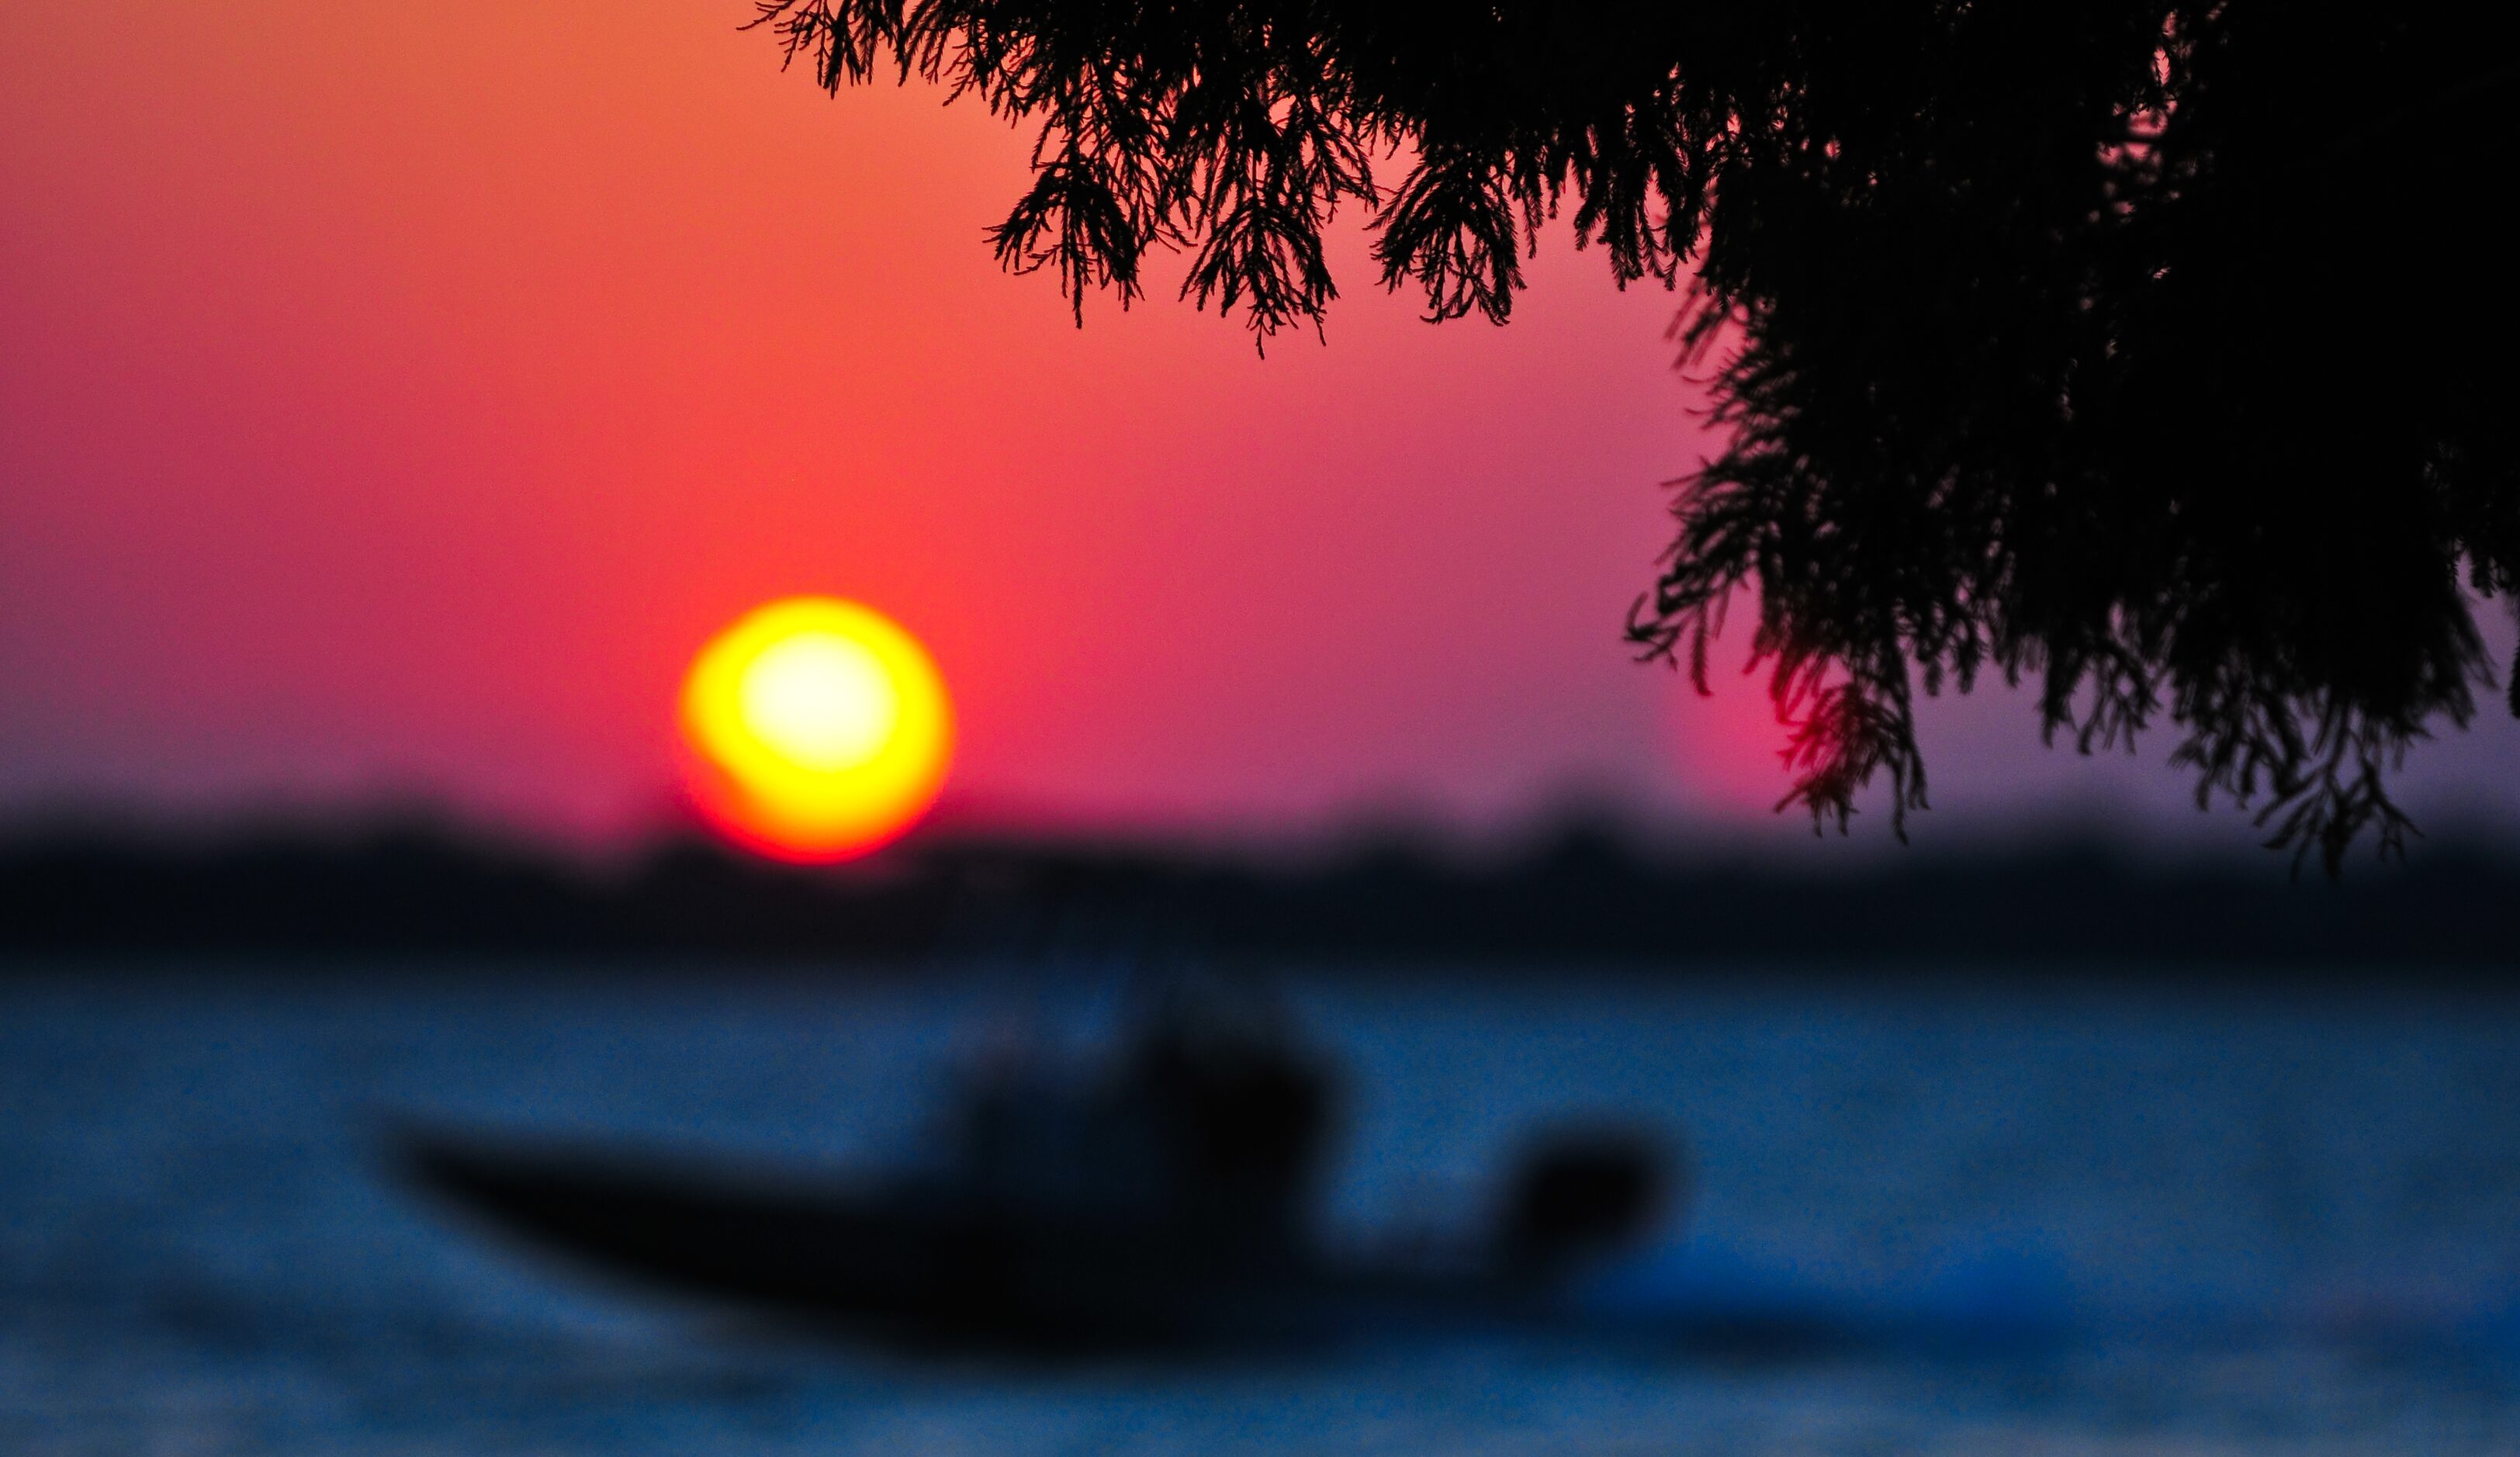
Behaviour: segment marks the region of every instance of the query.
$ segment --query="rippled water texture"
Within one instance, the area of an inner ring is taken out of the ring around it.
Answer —
[[[1927,985],[1743,972],[1687,979],[1299,977],[1292,984],[1306,1023],[1348,1068],[1346,1130],[1328,1218],[1335,1238],[1364,1243],[1405,1226],[1474,1227],[1518,1135],[1549,1120],[1609,1112],[1648,1117],[1687,1136],[1696,1198],[1666,1237],[1588,1292],[1589,1319],[1565,1330],[1391,1334],[1297,1360],[1017,1367],[929,1360],[812,1339],[610,1285],[518,1252],[397,1187],[377,1156],[386,1115],[624,1136],[870,1169],[922,1147],[959,1057],[1046,1005],[1013,972],[751,972],[170,965],[0,970],[0,1450],[28,1453],[1677,1452],[2513,1452],[2520,1439],[2520,1003],[2470,992],[2240,991],[1991,978]],[[1091,1030],[1095,980],[1046,1000],[1057,1026]]]

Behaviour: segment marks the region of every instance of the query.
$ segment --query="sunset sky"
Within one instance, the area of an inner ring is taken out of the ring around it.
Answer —
[[[1022,187],[1026,138],[922,88],[823,95],[742,21],[743,0],[449,0],[433,5],[232,0],[215,6],[10,6],[0,21],[0,812],[93,804],[191,812],[420,800],[544,833],[607,837],[652,826],[674,803],[677,684],[701,643],[752,606],[797,592],[876,605],[927,643],[953,691],[961,737],[945,803],[974,816],[1105,827],[1296,832],[1410,813],[1494,827],[1579,791],[1789,840],[1805,827],[1764,817],[1782,786],[1765,699],[1738,679],[1711,705],[1629,659],[1617,629],[1666,539],[1662,482],[1709,448],[1664,337],[1673,297],[1612,289],[1603,262],[1550,238],[1511,326],[1422,324],[1411,299],[1378,293],[1351,230],[1327,343],[1285,337],[1259,358],[1241,328],[1159,296],[1126,314],[1100,300],[1077,331],[1053,281],[1000,273],[981,235]],[[2240,820],[2194,821],[2160,735],[2134,765],[2043,752],[2021,700],[1989,695],[1931,714],[1932,839],[2046,816],[2112,815],[2242,842]],[[2419,757],[2407,781],[2417,805],[2520,817],[2520,734],[2496,706],[2478,731]]]

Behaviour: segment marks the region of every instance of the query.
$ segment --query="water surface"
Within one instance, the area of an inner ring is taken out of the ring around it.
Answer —
[[[1287,979],[1304,1021],[1347,1068],[1347,1118],[1325,1218],[1330,1237],[1364,1244],[1404,1228],[1475,1229],[1520,1138],[1549,1123],[1617,1113],[1685,1135],[1695,1193],[1684,1218],[1591,1289],[1581,1329],[1389,1334],[1301,1360],[1018,1367],[930,1360],[806,1337],[596,1280],[507,1247],[395,1185],[378,1156],[388,1115],[632,1138],[869,1169],[923,1149],[959,1060],[1015,1026],[1091,1035],[1102,983],[1070,968],[1048,998],[1021,970],[547,968],[527,964],[261,966],[187,962],[108,969],[22,964],[0,974],[0,1449],[28,1453],[1675,1452],[2509,1452],[2520,1442],[2520,1001],[2472,992],[2253,991],[2019,975],[1918,983],[1745,968],[1688,978],[1298,975]]]

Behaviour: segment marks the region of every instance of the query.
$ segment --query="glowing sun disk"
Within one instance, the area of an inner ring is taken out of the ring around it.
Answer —
[[[799,597],[774,602],[741,618],[702,648],[686,681],[682,701],[683,733],[693,751],[692,783],[701,806],[732,836],[767,853],[800,861],[841,859],[866,852],[898,836],[918,820],[940,791],[952,748],[952,714],[941,677],[923,647],[890,619],[863,606],[829,598]]]

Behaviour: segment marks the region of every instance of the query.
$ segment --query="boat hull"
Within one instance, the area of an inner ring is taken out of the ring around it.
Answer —
[[[1352,1324],[1366,1305],[1425,1302],[1435,1286],[1334,1270],[1286,1245],[1121,1209],[1048,1207],[943,1184],[848,1185],[614,1151],[404,1133],[396,1151],[406,1173],[436,1195],[546,1249],[639,1281],[796,1315],[940,1343],[1059,1349],[1299,1339]]]

